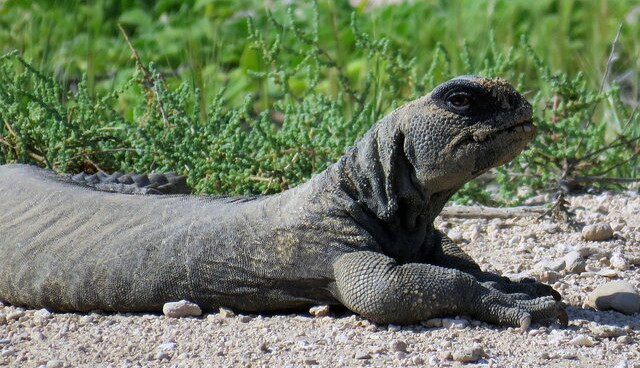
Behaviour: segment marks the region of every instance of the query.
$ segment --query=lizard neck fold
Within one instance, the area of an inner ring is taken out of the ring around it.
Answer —
[[[430,251],[423,248],[425,238],[432,229],[432,222],[455,190],[437,193],[431,193],[417,182],[413,166],[406,156],[404,146],[405,140],[396,111],[380,121],[354,146],[335,164],[329,167],[328,176],[337,187],[350,198],[351,205],[347,209],[350,215],[377,240],[383,251],[400,263],[417,261]]]

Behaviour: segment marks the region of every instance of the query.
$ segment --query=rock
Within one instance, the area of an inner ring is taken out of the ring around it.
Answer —
[[[484,353],[482,346],[478,345],[474,345],[466,348],[457,349],[452,352],[452,359],[461,362],[473,362],[477,361],[483,357]]]
[[[575,337],[569,341],[569,344],[577,346],[587,346],[587,347],[595,345],[595,343],[591,338],[586,335],[582,334],[580,334]]]
[[[534,270],[541,271],[548,270],[557,272],[563,270],[565,267],[565,259],[553,260],[546,259],[539,262],[535,265],[534,266]]]
[[[390,332],[398,332],[402,330],[402,327],[398,325],[392,324],[388,324],[387,330]]]
[[[391,344],[391,350],[395,352],[401,351],[402,352],[407,352],[407,343],[401,340],[394,340]]]
[[[64,367],[64,362],[61,360],[60,360],[54,359],[56,360],[51,360],[47,361],[46,366],[46,368],[60,368]]]
[[[538,278],[539,281],[545,283],[552,283],[558,280],[559,276],[559,273],[554,271],[548,270],[546,270],[539,273]]]
[[[0,313],[0,326],[8,324],[7,323],[6,315],[4,313]]]
[[[587,304],[599,310],[607,310],[612,309],[627,314],[631,314],[640,312],[640,296],[633,286],[624,280],[615,280],[599,286],[588,295]]]
[[[90,324],[94,322],[94,317],[90,315],[86,315],[82,317],[81,317],[79,321],[82,324]]]
[[[34,317],[35,317],[41,320],[46,320],[52,318],[52,313],[47,310],[48,309],[43,308],[34,312]]]
[[[433,318],[425,321],[421,321],[421,324],[427,328],[442,327],[442,319],[438,318]]]
[[[176,318],[194,316],[200,316],[202,313],[202,311],[198,305],[194,303],[184,300],[176,302],[168,302],[163,305],[163,312],[165,316],[170,317]]]
[[[450,239],[456,243],[461,243],[463,239],[462,233],[460,231],[453,229],[451,229],[447,234],[447,235]]]
[[[326,316],[330,313],[330,309],[328,305],[323,305],[321,306],[315,306],[311,308],[310,307],[309,314],[310,314],[317,318]]]
[[[564,256],[565,270],[570,273],[581,273],[585,271],[586,263],[579,251],[573,250],[575,251],[571,251]]]
[[[220,317],[225,318],[232,318],[236,316],[235,312],[232,311],[232,310],[222,307],[219,308],[219,313]]]
[[[582,236],[585,240],[594,241],[600,241],[607,240],[613,237],[613,230],[607,221],[585,226],[582,230]]]
[[[361,351],[356,351],[354,355],[354,358],[358,360],[366,360],[371,359],[371,355],[368,352],[360,350]]]
[[[315,365],[319,364],[317,360],[316,359],[306,358],[308,359],[304,359],[303,363],[306,365]]]
[[[253,320],[253,317],[247,315],[243,315],[239,317],[239,321],[243,323],[247,323]]]
[[[622,271],[627,270],[629,267],[629,262],[621,253],[617,252],[613,254],[609,260],[611,266],[615,269]]]
[[[442,319],[442,326],[448,329],[462,329],[466,328],[469,324],[470,323],[466,320],[462,319]]]
[[[0,346],[2,346],[9,345],[11,342],[11,340],[7,338],[4,338],[0,339]]]
[[[628,345],[632,343],[633,343],[633,338],[630,336],[627,335],[623,336],[619,336],[616,340],[617,343],[624,345]]]
[[[395,353],[395,358],[398,360],[402,360],[406,359],[407,355],[405,352],[399,351]]]
[[[626,334],[623,328],[617,326],[607,325],[596,325],[590,327],[589,330],[595,335],[602,338],[612,338],[621,336]]]
[[[6,315],[6,319],[7,321],[18,320],[22,317],[25,316],[25,312],[21,310],[16,310],[16,311],[9,313]]]
[[[596,267],[594,267],[587,265],[585,268],[586,271],[589,272],[602,276],[610,278],[617,277],[618,275],[616,271],[610,268],[606,268],[606,267],[601,269]]]

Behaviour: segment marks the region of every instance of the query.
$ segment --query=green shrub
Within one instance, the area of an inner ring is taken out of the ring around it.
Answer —
[[[149,13],[120,2],[122,9],[113,10],[104,3],[103,19],[121,21],[139,55],[135,61],[125,61],[131,54],[126,39],[102,37],[95,47],[118,48],[118,71],[98,84],[98,66],[85,78],[68,78],[69,71],[61,74],[47,66],[38,69],[18,52],[7,53],[0,61],[0,162],[29,162],[67,172],[104,170],[177,171],[188,175],[189,183],[200,193],[224,194],[275,193],[299,184],[334,161],[377,120],[393,108],[428,91],[437,84],[459,73],[506,77],[521,90],[534,87],[540,90],[532,98],[540,131],[530,150],[498,173],[503,196],[497,199],[476,183],[470,183],[457,198],[483,202],[520,200],[523,188],[554,190],[559,179],[565,183],[581,176],[610,175],[633,179],[638,173],[638,114],[622,101],[621,90],[614,85],[600,92],[598,83],[582,74],[554,73],[549,61],[534,51],[534,42],[518,41],[507,47],[500,40],[505,34],[493,31],[479,48],[465,42],[451,46],[435,42],[431,48],[416,50],[414,45],[422,45],[426,34],[406,25],[418,26],[421,15],[440,17],[432,4],[410,4],[351,14],[349,7],[328,1],[300,5],[295,9],[277,8],[272,12],[258,9],[248,21],[237,14],[251,1],[222,3],[186,2],[180,6],[171,1]],[[174,49],[186,39],[191,43],[188,72],[179,74],[181,52]],[[227,38],[213,47],[206,44],[209,27]],[[156,53],[158,39],[169,48],[160,59]],[[205,13],[190,29],[186,23],[196,12]],[[217,54],[210,66],[203,62],[202,54]],[[160,20],[167,11],[172,15],[163,29]],[[512,16],[519,8],[510,4],[505,16]],[[532,20],[522,16],[516,20],[523,26]],[[439,36],[445,37],[444,30],[429,28]],[[545,6],[535,5],[528,12],[541,11]],[[163,39],[166,31],[176,37]]]

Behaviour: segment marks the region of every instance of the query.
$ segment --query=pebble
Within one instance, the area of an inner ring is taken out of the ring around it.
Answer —
[[[594,267],[587,265],[585,268],[586,271],[589,272],[602,276],[606,277],[611,278],[617,277],[618,275],[616,271],[612,269],[607,267],[600,269],[601,268]]]
[[[607,310],[612,309],[627,314],[631,314],[640,312],[640,296],[635,288],[630,284],[623,280],[615,280],[599,286],[588,295],[587,300],[587,304],[599,310]]]
[[[540,282],[547,283],[552,283],[557,281],[559,277],[560,276],[558,272],[553,271],[549,270],[541,271],[538,275],[538,279]]]
[[[220,307],[219,309],[219,313],[220,317],[227,318],[232,318],[236,316],[236,313],[229,309],[228,308]]]
[[[7,345],[9,345],[11,342],[11,340],[7,338],[4,338],[0,339],[0,346]]]
[[[6,314],[6,320],[8,321],[17,320],[24,316],[25,316],[25,312],[21,310],[16,310],[16,311]]]
[[[163,314],[168,317],[178,318],[183,317],[196,316],[200,316],[202,313],[202,311],[198,305],[194,303],[184,300],[176,302],[168,302],[163,305]]]
[[[60,368],[64,367],[64,362],[61,360],[60,360],[54,359],[56,360],[51,360],[47,361],[46,366],[46,368]]]
[[[548,224],[543,224],[541,227],[544,231],[550,234],[554,234],[559,232],[561,230],[559,226],[557,224],[553,223],[546,223]]]
[[[94,322],[94,317],[90,315],[86,315],[82,317],[81,317],[79,321],[82,324],[90,324]]]
[[[613,230],[608,222],[601,222],[594,224],[590,225],[586,225],[582,230],[582,235],[583,239],[591,241],[600,241],[607,240],[613,237]]]
[[[354,355],[354,358],[358,360],[366,360],[371,359],[371,355],[368,352],[360,350],[358,351],[356,351]]]
[[[304,359],[304,361],[303,361],[305,365],[315,365],[319,364],[317,360],[316,359],[306,358],[308,359]]]
[[[52,318],[52,313],[46,309],[44,308],[41,309],[34,312],[34,317],[44,320]]]
[[[591,327],[590,325],[589,330],[595,335],[602,338],[610,338],[622,336],[626,334],[623,328],[617,326],[607,325],[596,325]]]
[[[407,355],[405,352],[399,351],[395,353],[395,358],[398,360],[402,360],[406,359]]]
[[[622,271],[627,270],[629,267],[629,262],[621,253],[617,252],[613,254],[609,260],[611,266],[615,269]]]
[[[0,313],[0,326],[8,324],[7,323],[6,315],[4,313]]]
[[[317,318],[326,316],[330,313],[330,309],[328,305],[323,305],[321,306],[315,306],[311,308],[310,307],[309,314],[310,314]]]
[[[395,352],[399,352],[397,351],[403,352],[407,352],[407,343],[401,340],[394,340],[391,344],[391,350]]]
[[[589,347],[595,345],[595,343],[589,336],[582,334],[580,334],[575,337],[569,341],[569,344],[577,346],[585,346]]]
[[[469,324],[468,320],[462,319],[448,319],[444,318],[446,319],[442,319],[442,326],[448,329],[462,329],[466,328]]]
[[[580,252],[576,250],[571,251],[564,256],[565,270],[570,273],[581,273],[585,271],[586,263],[582,256]]]
[[[463,239],[463,236],[461,232],[457,230],[453,229],[451,229],[447,234],[447,235],[453,242],[457,243],[461,243]]]
[[[389,324],[387,328],[388,331],[391,332],[397,332],[401,331],[402,327],[398,325],[390,324]]]
[[[633,343],[633,338],[630,336],[627,335],[623,336],[619,336],[616,340],[617,343],[624,345],[628,345],[632,343]]]
[[[434,319],[429,319],[420,323],[427,328],[442,327],[442,319],[438,318],[432,318]]]
[[[478,345],[472,345],[474,346],[454,350],[451,355],[454,360],[465,363],[470,362],[474,362],[479,360],[483,357],[484,353],[482,346]]]
[[[534,270],[549,270],[557,272],[563,270],[565,267],[565,259],[553,260],[546,259],[539,262],[534,265]]]

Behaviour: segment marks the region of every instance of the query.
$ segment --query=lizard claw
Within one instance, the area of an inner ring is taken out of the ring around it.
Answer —
[[[532,318],[530,314],[528,313],[526,313],[520,320],[520,331],[523,333],[525,333],[529,328],[531,324]]]

